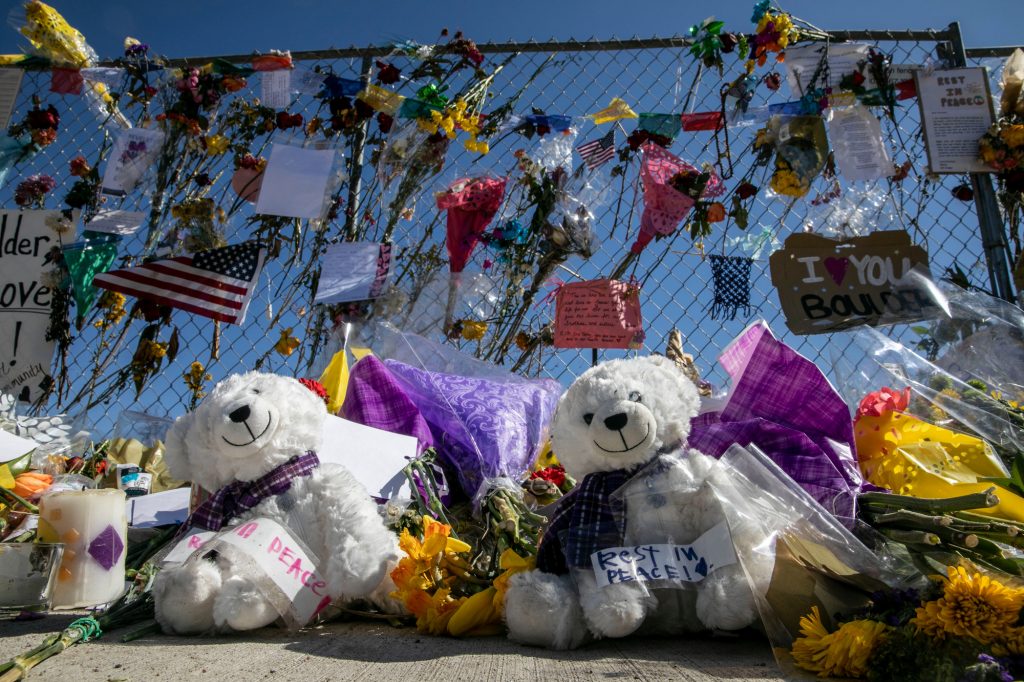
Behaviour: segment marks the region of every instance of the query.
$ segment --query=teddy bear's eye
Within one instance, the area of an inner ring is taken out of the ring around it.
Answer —
[[[642,402],[642,395],[636,391],[632,391],[629,395],[629,400],[635,402]]]
[[[594,417],[594,413],[587,413],[583,415],[583,419],[586,424],[589,425],[591,424]]]
[[[253,388],[252,391],[255,394],[259,394],[261,393],[259,389]]]

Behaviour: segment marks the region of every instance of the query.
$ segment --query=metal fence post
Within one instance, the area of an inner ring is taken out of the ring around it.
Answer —
[[[361,181],[363,162],[363,154],[369,121],[364,121],[356,131],[353,140],[352,157],[350,162],[348,196],[345,208],[346,213],[345,228],[345,234],[349,239],[355,234],[358,227],[359,220]],[[365,54],[362,59],[360,70],[360,78],[365,88],[370,81],[373,60],[370,54]]]
[[[1015,297],[1010,272],[1010,253],[1003,219],[998,203],[990,173],[971,173],[971,177],[982,242],[989,273],[991,292],[998,297],[1008,301],[1014,301]],[[948,35],[950,36],[952,65],[958,67],[967,67],[966,53],[958,21],[949,25]]]

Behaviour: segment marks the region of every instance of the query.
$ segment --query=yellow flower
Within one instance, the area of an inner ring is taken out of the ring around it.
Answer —
[[[464,145],[467,150],[471,152],[475,152],[484,155],[489,154],[489,144],[485,141],[480,141],[473,137],[473,138],[465,141]]]
[[[1024,654],[1024,628],[1018,627],[1010,630],[1002,637],[1000,642],[996,642],[993,646],[993,655],[1002,657],[1012,655],[1016,656]]]
[[[295,337],[291,336],[293,328],[289,327],[282,330],[280,338],[274,346],[274,350],[282,356],[287,357],[291,355],[300,345],[300,341]]]
[[[438,133],[438,123],[431,119],[417,118],[417,124],[418,128],[432,135]]]
[[[483,339],[488,329],[488,323],[479,321],[463,320],[461,334],[464,339],[468,341],[478,341]]]
[[[795,640],[791,652],[795,663],[801,668],[816,673],[821,677],[865,677],[867,670],[867,661],[876,645],[882,638],[888,628],[885,624],[876,621],[858,620],[842,624],[835,632],[829,633],[822,623],[818,607],[814,606],[810,615],[801,618],[800,625],[801,636]]]
[[[213,156],[219,155],[225,153],[229,147],[229,141],[227,137],[218,134],[206,138],[206,151],[208,155]]]
[[[417,629],[423,634],[440,635],[445,633],[449,622],[452,617],[467,598],[452,599],[449,588],[441,588],[434,593],[426,604],[426,608],[422,614],[417,617]]]
[[[1024,145],[1024,125],[1020,124],[1006,126],[1000,130],[1000,136],[1007,145],[1012,148]]]
[[[1008,588],[1001,583],[979,573],[970,576],[963,567],[949,566],[943,596],[918,608],[912,623],[927,635],[940,639],[948,635],[972,637],[982,643],[987,644],[1000,639],[1017,621],[1024,602],[1024,591]]]
[[[798,198],[806,195],[810,188],[809,184],[802,181],[797,174],[787,168],[777,168],[771,177],[770,184],[771,189],[778,194]]]
[[[493,598],[493,608],[499,614],[503,613],[505,598],[511,577],[515,574],[534,569],[536,564],[536,558],[532,556],[525,558],[521,557],[513,549],[506,549],[499,558],[499,566],[505,571],[496,577],[492,584],[495,590]]]

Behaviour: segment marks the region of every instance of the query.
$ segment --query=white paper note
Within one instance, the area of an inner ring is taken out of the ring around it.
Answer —
[[[370,495],[382,499],[409,499],[410,492],[402,470],[418,453],[418,440],[413,437],[389,432],[360,424],[329,414],[323,426],[323,446],[317,454],[322,464],[335,463],[345,467],[366,487]]]
[[[14,68],[5,68],[0,70],[0,130],[6,130],[10,122],[11,115],[16,102],[24,72],[22,69]]]
[[[0,430],[0,463],[8,462],[22,456],[38,447],[37,443],[31,440],[23,438],[3,430]]]
[[[317,150],[273,143],[257,202],[256,213],[310,219],[319,218],[324,210],[327,200],[328,185],[336,153],[335,149]]]
[[[914,72],[930,172],[936,173],[993,172],[992,168],[980,160],[978,141],[993,123],[993,110],[988,88],[987,70],[983,67],[948,70],[936,70],[930,73]]]
[[[185,487],[129,498],[126,502],[129,525],[138,528],[142,528],[181,523],[187,518],[191,491],[189,487]]]
[[[279,69],[278,70],[261,72],[262,87],[261,92],[261,104],[274,109],[283,109],[288,107],[291,102],[291,69]]]
[[[134,211],[100,209],[93,218],[85,225],[85,229],[92,231],[127,236],[135,233],[145,220],[145,213]]]
[[[869,181],[893,175],[895,171],[893,164],[888,155],[882,135],[880,122],[868,108],[859,104],[851,107],[833,108],[829,109],[829,137],[832,142],[837,166],[841,175],[850,182]]]
[[[338,303],[367,300],[379,296],[386,284],[390,269],[390,245],[382,245],[376,242],[343,242],[329,246],[321,260],[321,273],[314,303]]]

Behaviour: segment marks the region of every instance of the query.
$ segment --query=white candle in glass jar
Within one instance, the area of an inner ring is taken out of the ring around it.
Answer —
[[[44,495],[39,504],[39,539],[44,542],[59,542],[65,545],[62,562],[53,588],[52,607],[77,608],[109,603],[119,597],[125,589],[125,560],[127,525],[125,492],[115,489],[92,489],[80,491],[63,491]]]

